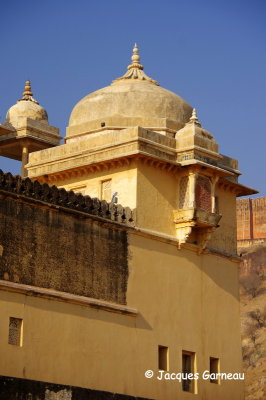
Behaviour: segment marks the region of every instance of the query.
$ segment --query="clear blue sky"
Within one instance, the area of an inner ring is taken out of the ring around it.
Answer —
[[[201,122],[215,137],[220,147],[220,152],[239,160],[239,167],[243,174],[239,182],[258,189],[261,195],[266,195],[265,163],[266,155],[266,82],[265,78],[266,64],[266,2],[262,0],[182,0],[163,1],[149,0],[81,0],[11,1],[1,3],[0,41],[1,45],[0,70],[0,122],[4,122],[6,112],[21,96],[25,80],[31,79],[34,96],[48,112],[50,124],[59,127],[61,136],[65,136],[65,131],[72,108],[85,95],[109,84],[114,79],[122,75],[130,61],[131,52],[134,42],[138,43],[142,62],[148,75],[157,80],[164,87],[178,94],[196,108]],[[0,168],[15,173],[19,172],[19,163],[0,157]]]

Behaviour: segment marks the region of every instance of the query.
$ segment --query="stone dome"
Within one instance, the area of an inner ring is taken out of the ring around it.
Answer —
[[[32,96],[30,81],[26,81],[25,90],[21,99],[17,101],[17,103],[11,107],[8,111],[6,115],[6,120],[5,122],[15,126],[18,124],[21,119],[28,118],[42,122],[48,124],[48,116],[46,110],[42,107],[39,104]]]
[[[143,71],[138,52],[138,48],[136,44],[133,50],[132,63],[128,68],[127,74],[115,80],[111,85],[89,94],[77,103],[71,113],[69,123],[68,136],[74,135],[78,131],[70,128],[79,125],[96,125],[91,123],[98,120],[105,123],[107,119],[113,125],[119,121],[119,116],[122,125],[126,127],[134,125],[139,125],[148,128],[165,126],[165,120],[171,121],[173,129],[177,130],[183,127],[191,116],[192,108],[189,104],[176,94],[170,91],[160,87],[156,81],[148,77]]]

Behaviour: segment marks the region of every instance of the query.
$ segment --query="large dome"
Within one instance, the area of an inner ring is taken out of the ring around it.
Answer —
[[[48,123],[48,116],[46,110],[42,107],[39,104],[32,96],[30,81],[26,81],[24,93],[22,98],[14,105],[8,110],[6,117],[6,122],[12,125],[16,126],[22,118],[28,118],[46,123]]]
[[[175,130],[182,128],[191,116],[192,108],[189,104],[176,94],[159,86],[157,82],[147,76],[143,71],[143,67],[139,62],[138,49],[136,45],[133,50],[132,63],[128,68],[127,73],[122,77],[117,79],[109,86],[89,94],[76,104],[71,114],[69,122],[68,136],[76,135],[79,132],[70,128],[79,125],[87,125],[88,129],[95,127],[95,122],[104,123],[109,122],[109,125],[117,125],[117,121],[120,120],[123,126],[140,125],[147,128],[165,126],[165,120],[169,120]]]
[[[83,98],[74,108],[70,117],[69,125],[77,125],[94,120],[103,119],[117,115],[127,117],[156,118],[167,118],[179,122],[183,125],[187,122],[191,114],[192,109],[190,105],[177,95],[170,91],[150,83],[143,81],[136,81],[131,80],[113,84],[90,94]]]

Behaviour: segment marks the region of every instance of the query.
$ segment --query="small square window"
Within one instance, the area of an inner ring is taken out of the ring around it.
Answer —
[[[195,379],[192,379],[187,376],[190,374],[194,376],[196,372],[195,369],[196,369],[195,364],[195,353],[193,352],[186,351],[182,351],[182,371],[184,378],[182,381],[182,387],[183,391],[194,393],[196,393],[196,383]]]
[[[158,366],[159,370],[161,370],[168,371],[169,369],[168,350],[168,347],[162,346],[158,346]]]
[[[9,330],[8,343],[12,345],[21,346],[22,346],[22,322],[23,320],[18,318],[10,317],[9,322]]]
[[[219,374],[219,358],[210,357],[210,382],[213,383],[219,384],[220,382],[219,376],[216,375]]]

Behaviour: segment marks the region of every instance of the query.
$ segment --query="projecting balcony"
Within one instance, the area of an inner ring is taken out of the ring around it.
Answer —
[[[214,213],[198,208],[190,208],[188,209],[181,209],[174,211],[174,220],[175,224],[183,224],[192,223],[193,226],[206,227],[218,227],[218,224],[221,218],[221,215]]]
[[[191,208],[187,209],[181,209],[174,211],[174,221],[176,228],[176,235],[180,249],[182,243],[191,242],[196,243],[199,247],[199,251],[201,251],[205,248],[207,243],[215,229],[219,226],[219,222],[222,216],[218,214],[198,208]]]

